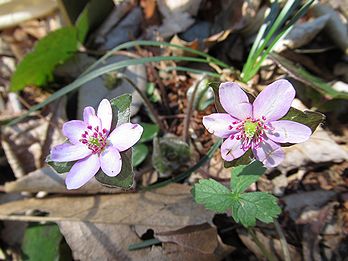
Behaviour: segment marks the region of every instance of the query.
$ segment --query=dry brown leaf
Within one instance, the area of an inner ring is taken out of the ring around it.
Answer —
[[[12,126],[7,126],[2,129],[1,141],[8,161],[16,177],[18,178],[43,166],[46,157],[49,153],[51,147],[64,142],[65,138],[61,132],[61,126],[66,118],[65,113],[65,99],[60,99],[60,100],[50,105],[48,109],[50,112],[47,117],[37,118],[32,117],[24,121]]]
[[[114,188],[109,188],[105,186],[93,179],[86,184],[82,187],[76,190],[67,190],[65,183],[65,174],[58,174],[50,167],[44,167],[33,172],[12,182],[5,183],[4,190],[8,193],[23,192],[27,192],[36,193],[41,191],[45,191],[51,193],[76,194],[86,194],[109,193],[119,193],[123,191],[122,189]]]
[[[160,189],[146,192],[109,195],[83,196],[69,197],[55,197],[40,199],[29,199],[21,200],[0,205],[0,219],[9,220],[14,220],[37,221],[37,220],[48,221],[76,220],[102,223],[110,223],[122,225],[136,225],[145,226],[159,232],[178,229],[184,226],[199,224],[211,221],[214,213],[205,210],[203,206],[197,205],[194,201],[190,192],[190,187],[179,184],[172,184]],[[46,216],[40,217],[23,215],[25,212],[38,210],[49,214]]]
[[[140,260],[142,261],[165,260],[221,260],[232,249],[220,242],[214,253],[204,254],[198,251],[186,248],[173,243],[162,243],[162,246],[154,246],[147,248],[134,251],[127,251],[129,245],[140,241],[131,227],[126,225],[106,224],[102,224],[86,222],[67,221],[58,222],[62,233],[67,241],[73,252],[73,257],[78,260],[133,260],[135,261]]]
[[[207,223],[193,226],[189,226],[173,231],[169,231],[156,233],[155,236],[157,238],[162,242],[168,242],[175,243],[185,248],[198,251],[205,254],[212,254],[218,246],[217,232],[216,228],[213,227]]]
[[[189,186],[178,184],[172,184],[163,188],[149,192],[110,195],[64,197],[56,197],[40,199],[26,199],[0,205],[0,219],[7,220],[38,221],[54,221],[58,223],[68,243],[73,251],[74,258],[81,260],[200,260],[220,260],[230,249],[220,243],[213,254],[206,255],[201,252],[189,250],[172,243],[164,243],[163,248],[155,246],[151,248],[131,252],[127,250],[129,244],[141,241],[135,230],[135,226],[141,226],[146,231],[151,229],[157,233],[176,230],[186,226],[202,224],[211,222],[214,215],[193,201]],[[36,212],[48,214],[45,216],[37,216],[23,215]]]
[[[272,238],[270,235],[265,236],[262,232],[256,231],[256,235],[259,240],[267,250],[269,252],[273,253],[275,252],[278,257],[282,257],[283,256],[282,252],[281,243],[279,239]],[[259,260],[263,260],[264,256],[257,245],[255,243],[250,235],[245,232],[247,231],[240,229],[238,229],[238,234],[240,238],[246,247],[257,256]],[[301,257],[300,253],[295,246],[288,244],[288,248],[290,256],[292,261],[300,261]]]

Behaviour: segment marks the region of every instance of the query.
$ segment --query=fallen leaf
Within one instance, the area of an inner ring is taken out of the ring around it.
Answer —
[[[347,27],[343,20],[337,12],[328,5],[317,3],[311,8],[312,10],[314,15],[318,17],[326,15],[327,15],[331,16],[327,23],[324,30],[325,30],[327,36],[347,55],[348,53],[348,34]]]
[[[330,15],[324,15],[310,21],[300,24],[295,24],[287,36],[276,45],[274,51],[281,52],[288,48],[295,49],[303,46],[311,42],[322,29],[323,29],[330,18]]]
[[[259,240],[267,250],[268,252],[273,253],[275,252],[277,256],[282,257],[283,257],[282,249],[281,247],[281,243],[279,239],[273,238],[269,235],[263,235],[265,234],[256,230],[255,232],[257,237]],[[255,243],[252,238],[245,230],[239,229],[238,230],[238,234],[241,240],[246,247],[257,256],[259,260],[263,260],[264,259],[264,255],[263,254]],[[288,248],[291,260],[294,261],[301,261],[301,255],[299,251],[295,246],[288,244]]]
[[[16,181],[5,183],[4,190],[8,193],[23,192],[27,192],[36,193],[41,191],[45,191],[50,193],[77,194],[85,194],[108,193],[119,193],[123,191],[122,189],[114,188],[109,188],[104,186],[100,183],[93,179],[85,185],[78,189],[73,191],[66,189],[65,180],[66,174],[58,174],[50,167],[45,167],[34,171],[25,176],[18,179]]]
[[[64,142],[65,138],[61,132],[61,126],[66,118],[65,113],[65,99],[61,99],[47,107],[50,115],[40,118],[34,117],[26,118],[28,119],[13,126],[5,126],[2,130],[1,142],[10,165],[16,177],[18,178],[43,166],[47,155],[48,155],[51,147]]]

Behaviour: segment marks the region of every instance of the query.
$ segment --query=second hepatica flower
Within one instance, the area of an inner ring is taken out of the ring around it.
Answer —
[[[231,161],[240,157],[245,154],[247,150],[251,149],[256,159],[260,161],[267,167],[275,167],[281,163],[285,155],[279,143],[298,143],[306,141],[312,133],[310,128],[302,124],[292,121],[280,119],[289,111],[292,102],[295,96],[295,90],[291,84],[285,80],[278,80],[266,87],[256,98],[252,105],[249,101],[248,97],[238,84],[230,82],[222,83],[219,88],[219,96],[221,104],[227,113],[214,113],[203,118],[203,123],[209,132],[226,139],[221,146],[221,154],[223,159],[227,161]]]
[[[109,101],[105,99],[100,103],[96,114],[92,107],[85,107],[83,114],[83,121],[79,120],[74,120],[67,122],[63,125],[63,134],[68,138],[68,142],[54,147],[51,151],[51,161],[62,162],[77,161],[66,176],[66,184],[68,189],[76,189],[82,186],[86,183],[101,169],[107,176],[114,177],[120,173],[122,166],[121,152],[126,150],[133,146],[140,138],[144,129],[139,124],[126,123],[119,126],[112,131],[110,130],[112,119],[112,109]]]

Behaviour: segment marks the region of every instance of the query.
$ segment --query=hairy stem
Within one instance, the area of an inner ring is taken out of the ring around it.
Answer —
[[[280,239],[281,245],[282,250],[284,258],[285,261],[291,261],[288,245],[284,234],[281,227],[279,223],[276,219],[274,219],[274,223],[275,227]]]
[[[277,261],[277,260],[272,253],[269,252],[257,237],[256,233],[255,232],[252,228],[248,228],[248,231],[256,245],[257,245],[264,256],[270,261]]]

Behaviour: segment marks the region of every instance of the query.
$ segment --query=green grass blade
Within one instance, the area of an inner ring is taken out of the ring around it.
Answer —
[[[183,50],[188,52],[205,58],[210,62],[214,63],[224,68],[228,68],[231,67],[220,60],[213,57],[203,52],[179,45],[164,42],[148,41],[143,40],[139,40],[137,41],[133,41],[122,44],[116,47],[109,51],[95,63],[88,68],[87,69],[85,73],[89,72],[94,69],[97,65],[105,61],[108,57],[112,56],[115,52],[125,49],[137,46],[146,46],[165,47],[169,47]]]
[[[29,109],[27,113],[15,119],[8,123],[8,125],[12,125],[17,123],[26,117],[30,114],[42,108],[48,104],[76,89],[87,82],[100,76],[107,73],[121,69],[131,65],[142,64],[153,62],[168,61],[185,61],[196,62],[207,63],[207,60],[200,58],[189,57],[175,56],[157,56],[153,57],[149,57],[136,59],[117,62],[97,69],[76,79],[75,81],[56,92],[44,101],[39,104],[33,106]]]
[[[191,68],[182,66],[171,66],[161,70],[166,72],[170,71],[174,71],[174,70],[178,71],[182,71],[189,72],[197,74],[204,74],[213,77],[220,78],[221,75],[217,73],[212,72],[204,70],[196,69]]]

